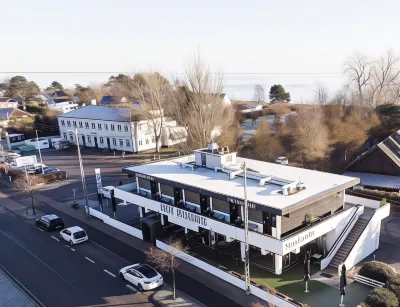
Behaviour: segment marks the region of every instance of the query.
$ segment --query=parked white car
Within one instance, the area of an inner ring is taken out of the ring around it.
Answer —
[[[288,165],[288,160],[287,158],[282,156],[283,157],[278,157],[275,161],[275,163],[284,165]]]
[[[60,239],[64,240],[68,242],[72,245],[73,244],[81,243],[88,240],[88,237],[86,232],[81,228],[77,226],[73,226],[65,229],[60,232]]]
[[[106,187],[102,187],[102,194],[103,198],[106,198],[111,199],[111,190],[113,190],[116,188],[113,186],[104,186]]]
[[[119,273],[120,277],[138,287],[139,290],[141,291],[154,289],[164,284],[163,277],[155,269],[150,266],[146,264],[135,264],[122,268]]]

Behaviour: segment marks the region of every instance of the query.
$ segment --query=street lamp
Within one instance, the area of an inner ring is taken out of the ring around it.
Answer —
[[[244,161],[243,165],[244,185],[244,217],[245,239],[245,287],[246,295],[250,295],[250,273],[249,254],[249,250],[248,229],[248,210],[247,191],[247,187],[246,168],[246,164]]]
[[[38,133],[36,129],[36,136],[37,144],[39,152],[41,166],[42,172],[43,175],[44,173],[43,163],[42,159],[40,146],[39,142]]]
[[[75,135],[79,161],[81,174],[82,186],[84,194],[85,200],[85,208],[86,214],[90,219],[90,214],[88,201],[88,197],[86,187],[85,176],[83,167],[82,162],[81,154],[80,150],[80,146],[78,136],[78,130],[76,129],[74,130],[66,130],[69,132],[73,132]]]

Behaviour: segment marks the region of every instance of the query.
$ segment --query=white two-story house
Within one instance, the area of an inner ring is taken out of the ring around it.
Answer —
[[[61,137],[75,144],[76,142],[75,135],[71,130],[78,129],[78,134],[79,144],[83,146],[112,149],[131,152],[138,152],[155,148],[156,144],[154,134],[147,120],[135,120],[131,115],[129,108],[124,108],[90,105],[58,116],[58,122]],[[176,122],[168,121],[164,118],[165,123],[159,146],[171,146],[177,141],[172,141],[170,137],[166,137],[167,132],[185,129],[182,127],[178,127]]]

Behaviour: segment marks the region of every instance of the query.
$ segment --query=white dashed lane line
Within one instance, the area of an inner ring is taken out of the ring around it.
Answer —
[[[107,270],[105,268],[103,271],[111,276],[115,278],[117,276]]]
[[[84,258],[93,263],[96,263],[94,261],[87,257]]]
[[[50,237],[59,242],[60,240],[57,238],[53,236]]]
[[[38,227],[36,228],[42,232],[44,232],[44,230]]]
[[[75,249],[71,248],[71,250],[75,252]]]
[[[126,285],[126,287],[127,287],[136,293],[137,291],[135,288],[130,285]]]

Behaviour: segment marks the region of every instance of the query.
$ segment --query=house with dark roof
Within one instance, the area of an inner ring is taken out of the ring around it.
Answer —
[[[118,100],[115,96],[105,95],[107,96],[103,96],[100,102],[100,105],[110,105],[118,103],[126,103],[127,101],[128,100],[124,97],[121,98],[119,102]]]
[[[0,108],[0,126],[7,127],[10,120],[20,120],[34,115],[16,108]]]
[[[18,106],[18,101],[9,97],[0,97],[0,109],[11,108],[17,108]]]
[[[347,166],[344,175],[360,178],[360,186],[367,188],[391,191],[400,191],[400,129],[387,138],[359,156]]]

